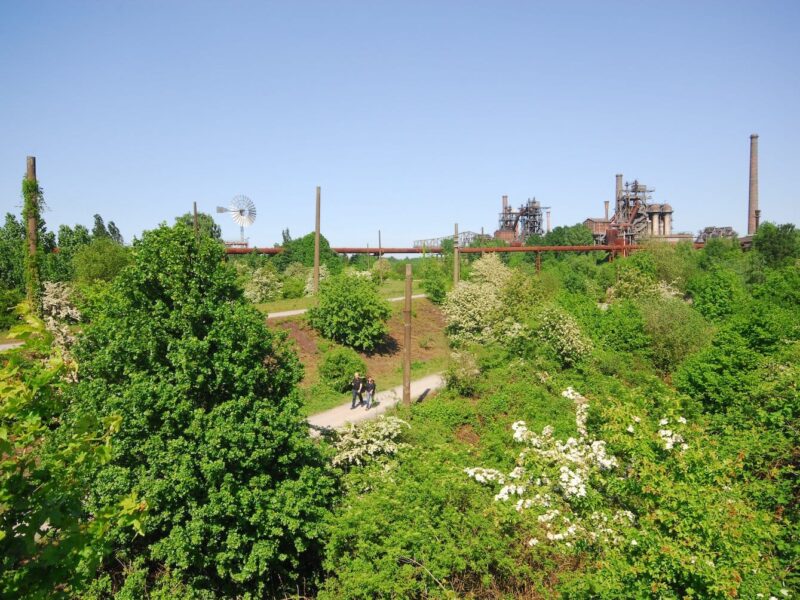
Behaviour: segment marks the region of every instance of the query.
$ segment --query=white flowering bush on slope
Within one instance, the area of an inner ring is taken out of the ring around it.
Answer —
[[[470,281],[461,281],[448,293],[442,308],[446,320],[448,333],[451,341],[457,345],[476,343],[481,344],[494,341],[497,337],[503,317],[503,308],[502,295],[505,287],[511,279],[512,271],[504,265],[495,254],[490,254],[476,261],[473,266]]]
[[[253,271],[251,276],[246,282],[244,286],[244,295],[247,300],[254,303],[259,303],[268,302],[280,297],[282,292],[283,283],[275,268],[271,265],[265,265]]]
[[[562,394],[575,402],[577,437],[558,440],[549,425],[537,435],[520,420],[512,425],[514,441],[523,447],[511,472],[475,467],[464,469],[468,476],[497,490],[493,501],[507,505],[519,514],[526,541],[535,556],[574,554],[592,565],[564,582],[565,597],[634,597],[693,598],[768,597],[784,587],[778,578],[772,540],[777,528],[770,514],[755,508],[745,500],[735,480],[733,466],[708,449],[708,440],[694,445],[687,441],[692,430],[685,417],[669,414],[657,419],[631,414],[631,408],[616,404],[599,410],[606,422],[601,426],[613,444],[592,436],[587,426],[589,402],[570,387]]]
[[[372,461],[395,454],[407,445],[399,441],[404,429],[409,427],[408,423],[398,418],[382,416],[375,420],[363,422],[355,425],[351,423],[340,434],[340,438],[335,442],[336,453],[332,460],[333,466],[363,466]]]

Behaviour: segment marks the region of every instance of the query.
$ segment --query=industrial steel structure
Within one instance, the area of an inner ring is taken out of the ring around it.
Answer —
[[[633,244],[647,237],[682,238],[686,236],[673,236],[672,231],[672,207],[668,204],[649,203],[655,190],[636,180],[622,184],[622,174],[616,174],[615,211],[613,216],[609,219],[609,202],[605,201],[605,216],[601,218],[588,218],[583,223],[591,230],[597,244]]]
[[[737,234],[732,227],[728,226],[722,227],[711,226],[705,228],[699,232],[695,239],[695,243],[704,243],[710,239],[719,238],[733,239],[737,237]]]
[[[533,235],[542,235],[546,233],[543,215],[543,211],[547,209],[548,231],[549,231],[549,207],[543,207],[535,197],[516,209],[509,205],[508,196],[502,196],[502,209],[498,217],[498,228],[494,235],[495,239],[511,242],[521,242]]]
[[[455,240],[454,234],[447,236],[413,241],[413,247],[423,249],[440,248],[445,240]],[[469,231],[458,233],[458,245],[462,248],[482,239],[488,241],[492,237],[487,235]]]

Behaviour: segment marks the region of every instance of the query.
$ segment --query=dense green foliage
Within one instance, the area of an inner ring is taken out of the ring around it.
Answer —
[[[222,238],[221,230],[220,226],[216,223],[212,215],[198,211],[197,217],[198,229],[199,234],[207,236],[217,240]],[[194,230],[194,213],[185,213],[175,219],[176,223],[180,223]]]
[[[309,324],[325,337],[350,347],[371,352],[385,341],[388,330],[386,323],[391,313],[389,303],[379,296],[376,284],[370,279],[341,274],[329,278],[321,283],[318,305],[308,311]]]
[[[277,255],[273,259],[279,270],[284,271],[291,263],[299,263],[307,267],[313,267],[314,263],[315,234],[312,232],[300,238],[292,239],[286,232],[283,243],[283,252]],[[320,234],[320,265],[326,265],[331,273],[335,274],[341,272],[343,265],[343,260],[336,253],[331,250],[329,242],[324,236]]]
[[[42,282],[42,253],[39,249],[38,240],[28,240],[27,224],[32,218],[37,224],[40,220],[43,201],[43,193],[37,181],[25,178],[22,187],[23,203],[22,222],[26,232],[24,251],[24,281],[27,300],[33,311],[38,314],[41,308],[40,301]],[[31,252],[31,241],[35,244]]]
[[[320,598],[418,597],[713,598],[784,597],[797,587],[798,535],[797,479],[800,420],[800,343],[797,283],[800,265],[790,260],[771,260],[723,241],[710,243],[706,250],[658,245],[612,264],[595,264],[596,256],[569,256],[544,263],[540,277],[515,271],[499,293],[506,301],[515,300],[492,323],[502,329],[474,350],[457,352],[447,373],[449,391],[399,412],[411,425],[407,447],[388,463],[352,468],[345,477],[346,499],[334,513],[326,553],[327,576]],[[461,345],[464,331],[478,331],[467,318],[450,320],[451,340]],[[579,339],[587,344],[575,358],[565,359]],[[374,505],[389,508],[376,514]]]
[[[338,347],[326,352],[319,366],[319,373],[322,380],[333,389],[340,392],[348,391],[355,372],[357,372],[363,376],[366,374],[366,365],[361,357],[352,348]]]
[[[124,490],[96,505],[91,513],[86,511],[83,500],[90,489],[90,472],[108,461],[111,451],[111,440],[120,427],[120,416],[110,413],[100,420],[87,415],[76,421],[63,420],[62,415],[69,407],[65,390],[70,369],[51,347],[51,337],[40,320],[28,315],[25,324],[18,327],[17,334],[26,338],[25,346],[0,355],[0,526],[0,595],[4,598],[41,598],[79,593],[87,584],[107,550],[106,533],[112,526],[124,531],[141,529],[140,515],[146,506]]]
[[[98,506],[125,490],[133,489],[146,499],[151,509],[139,537],[115,527],[107,535],[115,555],[103,564],[103,581],[135,587],[138,580],[151,581],[166,571],[193,590],[218,597],[269,596],[314,572],[322,521],[334,484],[298,413],[298,400],[294,388],[302,369],[279,335],[266,328],[259,313],[244,301],[233,271],[223,264],[223,246],[207,236],[196,240],[192,230],[180,224],[147,232],[134,244],[134,264],[116,277],[83,334],[76,351],[80,367],[79,382],[72,391],[82,401],[75,413],[103,417],[117,413],[123,418],[108,464],[96,470],[88,506]]]
[[[92,240],[90,244],[82,246],[74,255],[73,264],[76,279],[81,282],[110,281],[120,273],[130,262],[129,250],[114,241],[109,237],[100,237]]]

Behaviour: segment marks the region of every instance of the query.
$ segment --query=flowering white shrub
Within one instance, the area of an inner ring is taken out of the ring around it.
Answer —
[[[480,375],[480,369],[475,355],[470,352],[464,351],[460,352],[452,352],[450,358],[449,364],[444,376],[447,388],[454,390],[463,396],[472,396],[476,390]]]
[[[498,484],[502,486],[493,499],[503,502],[515,499],[515,509],[520,512],[532,509],[539,513],[536,519],[544,539],[553,542],[564,542],[570,546],[580,541],[591,544],[602,541],[618,543],[622,540],[622,531],[632,526],[635,520],[630,511],[601,509],[603,493],[607,485],[607,474],[616,471],[619,465],[618,458],[607,453],[605,441],[591,439],[587,431],[588,401],[570,387],[562,395],[575,401],[577,437],[561,441],[553,437],[553,428],[547,425],[539,435],[528,429],[523,421],[512,424],[514,441],[525,445],[517,460],[517,465],[508,475],[492,469],[469,468],[464,471],[480,483]],[[539,544],[541,540],[535,537],[528,540],[531,546]]]
[[[496,253],[489,253],[476,261],[472,266],[470,274],[470,281],[477,283],[482,283],[489,284],[495,287],[498,291],[503,289],[508,284],[512,277],[513,271],[505,265],[502,262]]]
[[[373,278],[380,282],[381,282],[388,278],[392,271],[392,265],[387,259],[381,258],[376,261],[372,267],[372,274]]]
[[[310,269],[306,277],[305,295],[314,295],[314,282],[313,280],[314,276],[313,269]],[[319,279],[320,283],[328,277],[329,277],[330,273],[328,268],[326,264],[321,264],[319,268]]]
[[[299,277],[305,280],[307,276],[309,269],[300,262],[291,262],[286,268],[283,273],[285,278]]]
[[[455,344],[478,343],[486,343],[495,340],[495,327],[501,319],[502,304],[499,292],[492,284],[461,281],[448,293],[442,308],[446,321],[449,337]]]
[[[540,435],[530,430],[522,420],[512,424],[514,441],[524,445],[517,459],[515,468],[506,474],[494,469],[476,467],[464,469],[468,476],[483,484],[502,486],[493,498],[499,502],[513,501],[517,512],[533,511],[542,539],[534,537],[529,540],[529,546],[538,545],[541,541],[564,542],[567,547],[605,543],[616,545],[629,537],[631,546],[639,543],[634,539],[636,520],[634,514],[628,510],[611,507],[609,487],[628,476],[620,470],[620,460],[607,452],[605,440],[592,439],[587,428],[589,405],[587,399],[570,387],[561,394],[575,403],[577,437],[570,437],[564,441],[554,438],[552,426],[545,426]],[[643,436],[656,448],[663,443],[663,449],[669,452],[679,445],[681,453],[688,448],[681,433],[661,428],[655,437],[645,432]],[[642,420],[636,415],[625,431],[638,435],[637,429]],[[664,416],[657,425],[662,428],[669,425],[670,419]],[[675,427],[687,425],[686,418],[678,416]]]
[[[583,335],[577,323],[571,315],[555,306],[543,309],[539,316],[539,325],[537,329],[537,336],[551,348],[561,363],[565,365],[572,365],[590,353],[592,349],[592,344],[590,339]]]
[[[346,465],[356,465],[361,466],[380,457],[393,455],[407,445],[398,441],[400,437],[404,427],[409,427],[408,423],[398,418],[382,416],[372,421],[366,421],[356,425],[351,424],[343,431],[335,444],[336,453],[332,461],[333,466]]]
[[[54,336],[54,344],[67,354],[75,342],[75,337],[71,330],[71,326],[81,321],[81,313],[71,301],[72,288],[69,284],[61,282],[45,282],[42,297],[42,314],[46,329]]]
[[[254,303],[261,303],[270,301],[280,297],[282,290],[283,284],[277,271],[271,266],[262,266],[254,271],[244,286],[244,295],[247,300]]]

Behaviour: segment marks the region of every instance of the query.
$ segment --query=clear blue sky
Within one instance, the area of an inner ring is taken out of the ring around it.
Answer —
[[[248,233],[253,243],[272,246],[287,226],[296,237],[313,229],[315,185],[323,186],[323,232],[334,245],[375,245],[381,228],[384,245],[409,245],[414,239],[445,235],[457,221],[462,230],[494,230],[503,193],[516,205],[533,195],[552,208],[553,225],[572,224],[602,213],[603,201],[613,197],[615,172],[655,187],[654,201],[673,204],[675,230],[694,232],[706,225],[732,225],[742,234],[746,229],[749,134],[760,133],[760,195],[763,220],[799,223],[800,119],[800,1],[643,2],[503,2],[445,1],[349,2],[10,1],[0,0],[0,210],[18,212],[26,155],[35,155],[49,210],[44,216],[53,230],[61,223],[90,225],[94,212],[116,222],[127,239],[191,209],[193,200],[207,213],[239,193],[253,198],[259,217]],[[238,238],[238,227],[220,214],[225,238]]]

